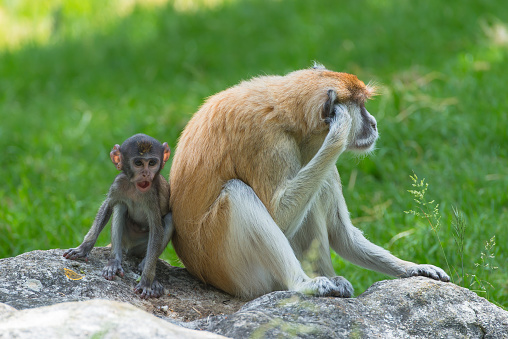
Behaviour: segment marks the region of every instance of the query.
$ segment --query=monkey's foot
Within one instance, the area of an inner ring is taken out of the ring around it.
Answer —
[[[352,297],[354,290],[352,286],[349,281],[342,277],[336,277],[329,279],[325,277],[317,277],[301,284],[297,289],[297,291],[308,294],[320,297]]]
[[[116,275],[118,275],[122,277],[124,276],[124,271],[121,265],[121,261],[116,259],[110,259],[107,264],[104,268],[102,274],[104,278],[108,280],[112,280],[114,279]]]
[[[353,296],[354,294],[354,289],[352,285],[348,280],[341,276],[336,276],[329,279],[335,284],[340,293],[340,297],[349,298]]]
[[[76,248],[72,248],[67,250],[63,253],[63,257],[67,259],[74,260],[78,259],[83,258],[87,261],[88,261],[88,256],[89,250],[82,248],[84,247],[79,246]]]
[[[450,282],[450,278],[441,268],[431,265],[423,264],[421,265],[415,265],[408,268],[405,275],[403,277],[419,276],[423,276],[431,278],[435,280],[439,280],[445,282]]]
[[[164,294],[164,289],[163,285],[156,280],[153,280],[151,286],[148,284],[143,284],[141,281],[134,289],[135,293],[139,294],[142,299],[154,298],[158,298]]]

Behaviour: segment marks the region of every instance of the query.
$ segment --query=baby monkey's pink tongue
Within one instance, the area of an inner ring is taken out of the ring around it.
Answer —
[[[137,186],[143,189],[147,188],[149,185],[150,184],[149,181],[142,181],[144,182],[140,182],[136,185],[139,185]]]

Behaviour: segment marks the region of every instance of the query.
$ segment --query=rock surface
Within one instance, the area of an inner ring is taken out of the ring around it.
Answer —
[[[384,281],[376,283],[365,292],[356,298],[345,299],[333,298],[315,298],[292,292],[274,292],[251,301],[231,316],[221,316],[198,320],[186,325],[191,328],[200,329],[235,338],[352,338],[508,338],[508,313],[468,290],[449,283],[444,283],[421,277]]]
[[[245,302],[234,298],[210,286],[207,286],[191,276],[185,269],[172,266],[162,260],[158,260],[156,273],[159,280],[164,286],[167,293],[159,299],[143,300],[133,292],[138,276],[137,267],[139,259],[124,257],[123,267],[125,274],[123,278],[118,277],[113,281],[109,281],[102,277],[102,271],[111,249],[98,247],[92,250],[88,262],[82,261],[68,260],[62,257],[64,250],[58,249],[28,252],[12,258],[0,259],[0,302],[5,303],[19,310],[72,301],[81,301],[99,298],[103,299],[127,302],[157,316],[174,322],[189,321],[213,315],[231,314],[238,310]]]
[[[127,303],[104,300],[91,300],[80,302],[67,302],[54,305],[19,311],[13,310],[6,312],[0,308],[0,338],[94,338],[131,338],[135,339],[142,338],[225,338],[216,334],[188,329],[160,319]]]
[[[88,262],[66,260],[62,256],[64,250],[34,251],[12,258],[0,259],[0,338],[24,338],[41,337],[41,333],[48,333],[48,337],[111,337],[162,338],[171,337],[194,338],[213,338],[216,334],[234,338],[294,337],[307,338],[326,337],[353,338],[508,338],[508,313],[468,290],[449,283],[438,282],[422,277],[377,282],[359,297],[350,299],[309,297],[295,292],[273,292],[247,303],[201,283],[188,274],[185,269],[173,267],[159,259],[156,274],[169,293],[158,299],[142,300],[132,292],[138,275],[135,271],[139,260],[125,258],[124,266],[125,276],[112,282],[104,279],[101,274],[109,252],[109,248],[95,248]]]

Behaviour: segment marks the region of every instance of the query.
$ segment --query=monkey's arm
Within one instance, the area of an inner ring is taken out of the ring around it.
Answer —
[[[168,212],[163,218],[163,225],[164,229],[163,234],[163,238],[161,246],[157,255],[157,257],[161,257],[160,256],[171,240],[172,237],[174,232],[174,227],[172,219],[172,212]],[[139,271],[143,272],[146,260],[146,255],[145,257],[139,265],[138,267]]]
[[[419,264],[399,259],[386,250],[372,243],[364,237],[361,231],[352,225],[348,217],[342,214],[338,223],[342,223],[329,234],[331,247],[341,256],[354,264],[389,275],[401,278],[413,276],[425,276],[437,280],[448,282],[450,278],[442,269],[433,265],[425,264]]]
[[[112,213],[112,209],[110,205],[110,200],[108,197],[103,203],[99,209],[92,226],[89,231],[84,238],[83,242],[76,248],[72,248],[65,251],[63,255],[65,258],[74,260],[80,258],[85,258],[85,260],[88,260],[88,255],[91,250],[94,246],[100,233],[108,222],[110,218]]]
[[[121,265],[122,259],[122,242],[126,225],[127,206],[122,203],[116,203],[113,208],[113,215],[111,229],[111,242],[112,246],[111,251],[110,258],[107,265],[104,267],[102,275],[108,280],[114,280],[115,275],[124,276],[124,272]]]
[[[336,208],[330,211],[328,225],[328,236],[331,248],[344,258],[357,265],[389,275],[398,277],[421,276],[426,276],[435,280],[448,281],[450,280],[449,276],[440,268],[432,265],[421,265],[400,259],[381,247],[374,244],[367,240],[360,230],[354,227],[349,217],[347,206],[341,191],[339,180],[333,178],[328,182],[331,188],[330,192],[335,192],[325,198],[329,201],[332,201]]]
[[[331,119],[329,132],[319,150],[309,163],[300,170],[295,177],[286,181],[276,192],[272,201],[274,219],[278,225],[283,231],[287,237],[291,237],[297,232],[313,201],[319,192],[331,167],[335,165],[338,157],[344,150],[347,145],[347,141],[351,125],[351,118],[344,105],[339,105],[337,115]]]

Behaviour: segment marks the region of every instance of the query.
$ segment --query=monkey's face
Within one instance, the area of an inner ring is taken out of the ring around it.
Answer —
[[[143,192],[147,192],[151,188],[153,179],[157,175],[160,170],[160,162],[158,158],[144,157],[133,157],[135,158],[129,159],[131,172],[132,173],[131,182],[135,184],[138,191]]]
[[[110,154],[111,159],[117,168],[122,171],[136,187],[138,191],[144,193],[151,189],[153,181],[162,169],[169,158],[170,154],[170,150],[167,143],[162,144],[155,139],[144,134],[137,134],[124,141],[121,146],[115,145]]]
[[[349,150],[363,152],[368,152],[372,150],[378,137],[377,123],[375,118],[368,112],[363,102],[360,103],[352,102],[347,105],[349,114],[351,115],[352,121],[352,126],[347,149]]]
[[[321,118],[324,123],[329,124],[334,117],[341,114],[349,114],[352,119],[352,124],[350,133],[348,137],[348,144],[347,149],[352,151],[367,152],[372,150],[378,137],[377,123],[375,118],[368,112],[365,106],[365,100],[371,94],[362,92],[362,90],[367,91],[367,87],[363,83],[356,79],[361,86],[360,90],[356,89],[356,96],[351,95],[351,91],[347,89],[341,88],[328,89],[326,100],[322,107]]]

